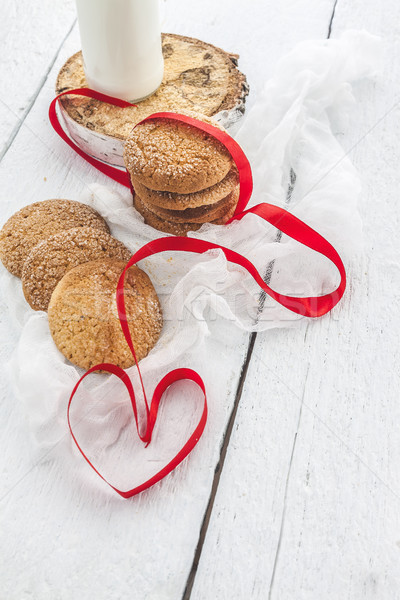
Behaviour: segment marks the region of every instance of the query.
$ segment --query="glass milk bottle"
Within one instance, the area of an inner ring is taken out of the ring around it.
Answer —
[[[152,94],[160,86],[163,76],[164,65],[162,56],[159,5],[159,0],[76,0],[85,72],[88,86],[103,93],[129,101],[138,101]]]

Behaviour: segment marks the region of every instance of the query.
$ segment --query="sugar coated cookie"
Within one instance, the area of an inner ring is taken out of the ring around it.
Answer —
[[[224,179],[232,167],[232,158],[224,146],[212,136],[194,127],[181,122],[168,119],[159,119],[155,121],[146,121],[136,126],[133,130],[125,143],[124,156],[126,167],[131,176],[148,188],[160,191],[167,191],[182,194],[192,193],[211,187]]]
[[[146,206],[137,194],[134,196],[134,205],[137,211],[144,217],[145,223],[161,231],[177,236],[186,236],[189,231],[197,231],[202,225],[202,223],[180,223],[169,221],[164,218],[158,216],[146,207]],[[217,225],[225,224],[233,215],[235,210],[235,205],[221,218],[210,222]]]
[[[51,296],[57,284],[68,271],[80,264],[105,258],[115,258],[127,262],[131,256],[130,251],[119,241],[106,232],[89,227],[79,227],[63,231],[44,240],[32,249],[24,264],[21,277],[25,298],[32,308],[36,310],[47,310]]]
[[[85,263],[72,269],[63,277],[54,290],[48,310],[50,331],[56,345],[65,357],[74,364],[85,369],[103,362],[113,363],[123,368],[127,368],[134,364],[134,360],[123,334],[118,317],[116,302],[116,287],[120,276],[125,266],[125,262],[113,259],[104,260]],[[158,298],[150,279],[141,269],[133,265],[127,273],[125,280],[125,299],[126,313],[138,361],[145,357],[157,342],[162,328],[162,314]]]
[[[150,204],[161,208],[178,211],[182,211],[207,205],[217,204],[232,192],[237,186],[239,182],[239,173],[234,165],[230,170],[224,179],[213,186],[191,194],[180,194],[169,192],[164,192],[151,190],[140,183],[138,179],[132,176],[132,183],[135,190],[142,200]]]
[[[183,211],[169,210],[152,205],[145,200],[139,195],[141,202],[150,210],[160,218],[177,223],[198,223],[202,224],[208,222],[212,222],[223,217],[230,211],[232,207],[235,208],[239,197],[239,186],[237,186],[230,194],[215,204],[200,206],[196,208],[189,208]]]
[[[8,219],[0,233],[0,259],[8,270],[13,274],[20,277],[22,272],[23,264],[32,248],[45,239],[60,231],[78,227],[92,227],[102,231],[109,232],[109,228],[103,218],[93,209],[87,205],[76,201],[61,199],[52,199],[34,203],[23,208]]]

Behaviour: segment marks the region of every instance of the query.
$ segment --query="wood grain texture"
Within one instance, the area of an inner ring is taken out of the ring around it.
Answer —
[[[4,2],[2,6],[0,28],[1,53],[0,70],[1,87],[0,92],[0,159],[6,151],[33,103],[62,44],[76,18],[73,0],[44,0],[38,3],[27,0],[18,0],[18,2]]]
[[[385,37],[385,62],[377,81],[360,83],[356,89],[358,104],[348,129],[337,134],[362,176],[363,190],[360,206],[365,228],[365,255],[348,264],[349,286],[343,304],[326,318],[294,331],[269,332],[258,336],[240,407],[192,596],[194,600],[206,600],[214,589],[218,598],[327,599],[399,599],[400,506],[399,369],[399,290],[400,282],[397,192],[399,185],[398,163],[399,159],[398,82],[399,6],[391,0],[382,2],[338,0],[332,25],[333,38],[350,28],[362,28]]]

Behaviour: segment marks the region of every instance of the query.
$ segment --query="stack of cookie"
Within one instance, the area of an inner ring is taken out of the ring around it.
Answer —
[[[131,366],[134,360],[122,332],[118,318],[115,298],[118,279],[132,254],[121,242],[110,235],[108,225],[100,215],[87,205],[75,201],[58,199],[34,203],[18,211],[6,222],[0,233],[0,259],[11,273],[21,278],[25,297],[30,306],[36,310],[48,310],[50,330],[57,347],[71,362],[85,369],[102,362],[112,362],[124,368]],[[162,325],[161,310],[156,293],[147,275],[136,267],[131,267],[126,276],[125,291],[127,316],[138,360],[146,356],[158,339]]]
[[[125,145],[124,158],[135,191],[134,206],[144,218],[146,223],[159,230],[176,235],[184,236],[190,231],[199,229],[203,223],[225,224],[233,215],[239,198],[239,175],[231,156],[224,146],[212,136],[190,125],[165,118],[141,123],[133,130]],[[211,120],[202,118],[206,123]]]

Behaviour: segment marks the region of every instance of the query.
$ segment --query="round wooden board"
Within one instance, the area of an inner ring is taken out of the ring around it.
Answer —
[[[134,125],[150,114],[161,111],[183,112],[188,111],[212,117],[227,128],[238,120],[244,112],[246,99],[249,89],[245,76],[237,68],[238,55],[230,54],[214,46],[197,39],[171,34],[162,34],[162,42],[165,65],[163,82],[158,90],[150,97],[129,108],[122,109],[93,99],[75,96],[65,96],[60,99],[61,113],[67,130],[76,143],[89,154],[113,165],[123,166],[123,144]],[[87,87],[83,66],[82,52],[78,52],[68,59],[60,71],[56,83],[56,94],[75,88]]]

